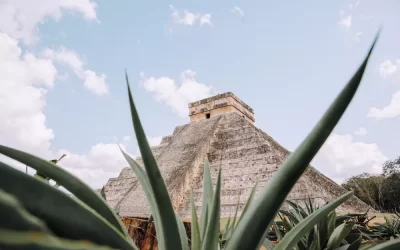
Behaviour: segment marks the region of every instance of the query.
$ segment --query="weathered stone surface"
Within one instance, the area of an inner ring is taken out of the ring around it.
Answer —
[[[192,120],[189,124],[177,127],[172,135],[164,138],[163,143],[153,149],[164,179],[171,196],[174,208],[184,218],[190,217],[189,192],[192,188],[195,198],[195,203],[199,212],[201,207],[203,164],[205,157],[209,158],[213,181],[215,181],[219,165],[222,169],[221,217],[227,217],[233,213],[239,197],[239,213],[243,207],[254,185],[258,180],[259,186],[257,195],[290,153],[267,134],[254,126],[253,121],[236,110],[226,109],[222,104],[218,112],[208,118]],[[134,177],[132,171],[123,169],[119,177],[111,179],[107,184],[106,189],[107,200],[111,206],[118,207],[121,216],[130,217],[146,217],[151,213],[145,196],[142,189]],[[343,188],[310,166],[292,190],[288,198],[292,200],[299,201],[310,198],[320,205],[332,200],[345,193]],[[367,205],[356,198],[352,198],[340,207],[339,210],[348,212],[353,211],[364,211],[368,209]],[[210,102],[206,99],[189,105],[190,108],[197,110],[196,115],[204,115],[196,105],[206,105]],[[249,107],[235,97],[236,102],[249,111],[254,112]],[[208,98],[215,103],[224,103],[216,98]],[[233,98],[231,94],[221,94],[222,98]],[[112,194],[110,198],[108,194]]]

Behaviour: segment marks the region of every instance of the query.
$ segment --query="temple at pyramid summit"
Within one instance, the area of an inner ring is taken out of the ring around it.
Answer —
[[[161,144],[152,148],[154,154],[170,194],[174,208],[183,218],[190,218],[190,190],[193,190],[195,201],[199,215],[202,197],[203,171],[204,158],[208,157],[214,184],[216,180],[219,165],[222,169],[221,217],[228,217],[234,213],[239,198],[239,213],[243,207],[255,183],[259,183],[256,196],[273,175],[290,153],[266,133],[254,126],[255,118],[253,109],[242,101],[231,92],[228,92],[188,104],[189,123],[175,128],[172,134],[162,138]],[[109,205],[118,211],[121,217],[147,218],[150,213],[148,202],[139,182],[130,168],[123,168],[118,177],[109,179],[104,188],[106,199]],[[310,198],[316,203],[322,205],[335,199],[347,191],[311,166],[305,172],[292,190],[287,199],[298,202]],[[356,197],[352,197],[337,209],[343,212],[365,212],[369,207]],[[142,164],[140,157],[136,160]]]

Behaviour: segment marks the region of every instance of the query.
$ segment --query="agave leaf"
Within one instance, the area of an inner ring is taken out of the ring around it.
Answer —
[[[239,224],[239,223],[244,215],[245,215],[248,210],[249,207],[252,202],[253,202],[254,196],[256,192],[258,185],[258,180],[253,187],[250,194],[242,211],[241,216],[240,216],[238,221],[237,224]],[[236,229],[236,226],[235,227]]]
[[[383,243],[378,244],[373,246],[369,248],[365,248],[365,249],[372,250],[396,250],[400,249],[400,239],[393,239],[395,240],[390,240]]]
[[[236,207],[235,212],[233,219],[233,220],[231,227],[233,231],[236,225],[237,216],[239,208],[240,198],[240,193],[239,195]]]
[[[106,203],[99,194],[82,181],[67,171],[61,168],[52,162],[48,161],[27,153],[8,147],[0,145],[0,153],[31,167],[32,168],[52,179],[65,188],[93,209],[111,223],[116,228],[128,238],[129,238],[129,234],[127,232],[120,219]]]
[[[207,225],[208,217],[210,213],[210,207],[212,202],[213,192],[212,182],[211,175],[209,167],[209,163],[207,158],[205,158],[204,162],[203,183],[203,189],[202,204],[200,222],[200,235],[202,240],[207,229]]]
[[[274,250],[275,246],[268,238],[265,238],[264,242],[263,243],[264,247],[268,250]]]
[[[7,193],[0,189],[0,228],[9,229],[19,231],[38,231],[50,233],[45,223],[38,218],[30,214],[22,205],[16,197]]]
[[[184,224],[181,218],[178,213],[175,212],[175,214],[178,226],[180,236],[182,247],[183,250],[189,250],[188,240],[185,227],[184,228]]]
[[[70,197],[65,193],[37,179],[11,167],[1,162],[0,163],[0,187],[6,192],[18,198],[21,203],[26,209],[32,215],[40,218],[49,228],[55,234],[63,238],[78,239],[87,239],[99,245],[108,245],[115,248],[130,249],[136,249],[132,241],[128,239],[109,222],[100,215],[94,210],[82,202],[78,202]]]
[[[307,245],[306,243],[307,248],[305,249],[309,249],[314,241],[318,241],[318,239],[315,239],[316,234],[315,231],[315,227],[316,229],[315,225],[311,230],[309,234],[308,233],[307,241]]]
[[[294,224],[298,224],[299,222],[298,218],[290,212],[285,210],[280,210],[279,212],[285,216],[288,217],[289,220]]]
[[[160,209],[155,201],[154,193],[152,193],[152,191],[150,187],[150,183],[147,174],[143,168],[129,155],[125,152],[120,148],[120,149],[124,157],[134,172],[142,187],[147,199],[150,206],[151,212],[151,218],[149,218],[149,222],[154,219],[155,226],[156,228],[156,232],[161,232],[162,228],[160,224],[160,220],[158,219],[161,215],[160,213]],[[157,240],[160,245],[160,246],[164,246],[164,235],[162,234],[157,234]]]
[[[336,213],[337,212],[333,211],[328,215],[328,227],[327,236],[333,235],[332,234],[336,226]]]
[[[126,80],[128,91],[131,114],[137,140],[150,185],[150,188],[154,197],[154,201],[158,208],[160,215],[157,219],[158,219],[161,230],[157,231],[158,236],[162,235],[163,239],[163,242],[159,242],[159,246],[161,250],[165,249],[169,249],[173,250],[182,249],[182,247],[179,235],[179,231],[174,212],[167,188],[147,140],[135,105],[132,97],[127,74],[126,75]]]
[[[220,167],[218,174],[217,182],[212,203],[211,209],[208,221],[207,222],[207,228],[202,243],[202,250],[217,250],[218,242],[220,227],[220,202],[221,180],[221,169]]]
[[[328,228],[329,218],[329,214],[319,222],[317,228],[317,232],[316,230],[317,235],[318,247],[323,246],[328,239]],[[332,213],[335,211],[331,212]]]
[[[196,211],[196,207],[194,201],[193,193],[191,190],[191,197],[190,195],[191,203],[191,248],[195,250],[199,250],[201,248],[200,229],[199,231],[198,219]]]
[[[292,201],[288,200],[286,202],[295,210],[300,217],[302,219],[306,218],[308,215],[302,207],[296,203]]]
[[[287,196],[293,187],[330,134],[337,124],[347,108],[356,92],[361,80],[373,48],[378,37],[378,34],[366,58],[355,74],[338,96],[312,131],[301,144],[285,161],[278,169],[273,177],[264,187],[260,193],[257,200],[255,200],[249,208],[249,212],[243,216],[242,220],[238,225],[233,235],[231,240],[227,246],[226,250],[252,249],[258,249],[266,235],[266,227],[273,219]]]
[[[0,249],[27,250],[55,250],[53,249],[62,250],[115,250],[117,249],[106,246],[101,246],[85,240],[74,240],[62,239],[52,235],[41,232],[34,231],[22,232],[11,230],[0,229]]]
[[[275,250],[284,250],[293,248],[303,236],[309,232],[318,222],[326,217],[331,211],[335,209],[349,198],[353,193],[352,191],[343,195],[334,201],[317,210],[313,213],[303,220],[298,223],[291,231],[287,233],[283,239],[279,242],[275,248]]]
[[[309,248],[308,250],[320,250],[318,243],[318,241],[313,241],[313,242]]]
[[[224,239],[225,237],[228,233],[230,229],[230,226],[232,217],[230,215],[228,219],[228,220],[225,226],[225,228],[223,233]]]
[[[349,234],[353,227],[355,223],[344,223],[335,228],[335,229],[329,239],[327,244],[327,248],[330,249],[338,248],[345,237]]]
[[[359,249],[362,239],[361,235],[359,238],[352,243],[350,245],[347,249],[348,250],[359,250]]]
[[[283,237],[276,222],[275,221],[273,222],[274,230],[279,241],[281,241]]]

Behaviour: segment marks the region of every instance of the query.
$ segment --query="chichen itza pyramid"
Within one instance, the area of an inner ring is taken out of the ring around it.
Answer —
[[[175,210],[184,218],[190,218],[189,191],[193,190],[197,208],[200,212],[202,193],[202,180],[204,159],[208,157],[214,182],[215,181],[218,167],[222,168],[221,217],[227,217],[234,213],[240,194],[239,211],[242,209],[254,185],[258,180],[259,186],[256,195],[286,158],[290,152],[280,145],[267,134],[254,126],[254,110],[230,92],[228,92],[189,104],[190,123],[175,128],[172,135],[163,137],[161,144],[152,148],[170,194]],[[126,217],[147,218],[150,213],[148,203],[140,184],[130,168],[124,168],[118,177],[109,179],[104,189],[108,204],[119,212],[119,216]],[[290,193],[288,199],[300,202],[310,197],[316,203],[321,205],[338,197],[346,192],[343,188],[314,168],[310,166]],[[356,211],[364,213],[369,207],[358,198],[352,197],[338,209],[344,212]],[[136,160],[142,165],[140,157]]]

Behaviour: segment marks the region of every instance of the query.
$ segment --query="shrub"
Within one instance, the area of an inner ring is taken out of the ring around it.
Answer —
[[[47,177],[55,181],[72,193],[73,197],[41,181],[0,162],[0,209],[1,213],[0,228],[0,249],[136,249],[126,230],[117,216],[107,205],[102,197],[84,183],[53,163],[15,149],[0,145],[1,153],[35,169]],[[286,197],[334,128],[347,108],[358,88],[375,42],[366,58],[350,81],[341,92],[315,127],[298,148],[290,155],[263,189],[257,198],[250,201],[246,211],[242,213],[238,223],[233,223],[232,231],[226,240],[224,250],[259,249],[262,244],[269,249],[281,250],[294,249],[305,235],[330,214],[337,207],[352,195],[351,191],[315,211],[295,225],[275,247],[265,238],[268,230]],[[181,249],[188,250],[189,246],[182,220],[174,211],[167,189],[144,133],[130,90],[127,78],[131,114],[135,131],[145,168],[140,167],[130,156],[121,150],[142,185],[150,205],[156,228],[159,249],[177,250]],[[199,222],[192,200],[191,248],[197,250],[220,250],[219,239],[221,169],[219,172],[215,190],[212,185],[208,166],[205,162],[203,202]],[[372,249],[393,249],[400,247],[400,240],[392,240],[371,248]]]

